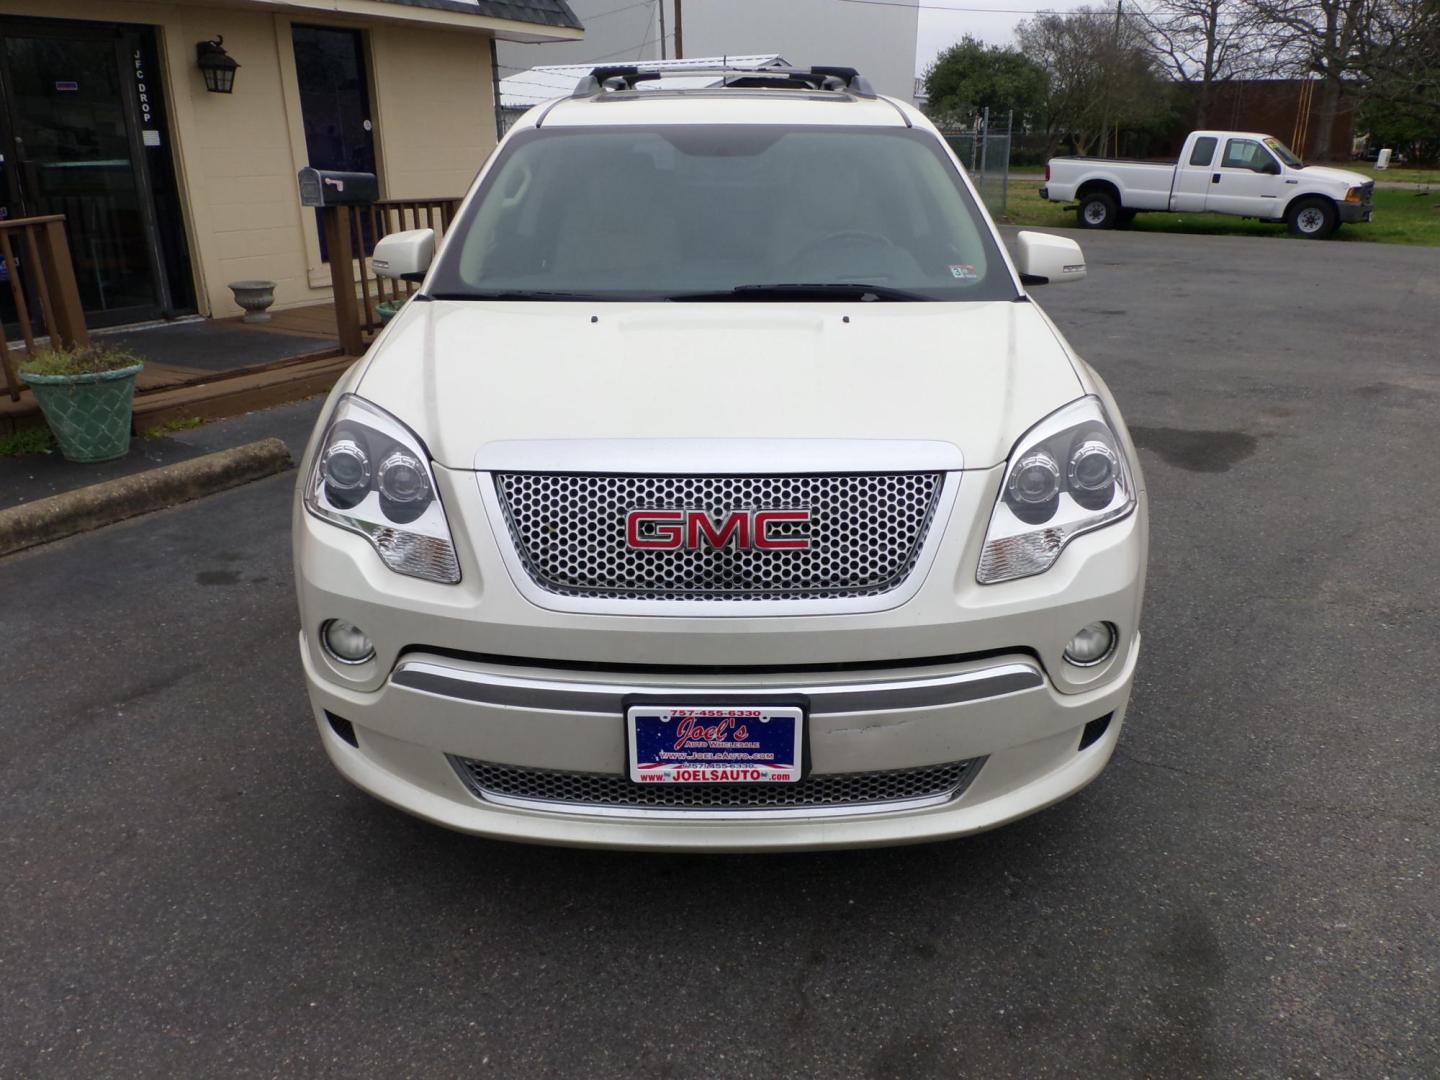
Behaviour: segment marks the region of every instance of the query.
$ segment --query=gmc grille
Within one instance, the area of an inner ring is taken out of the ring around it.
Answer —
[[[785,600],[875,596],[899,587],[915,567],[943,487],[943,472],[803,475],[680,476],[555,473],[497,473],[493,476],[512,539],[529,575],[539,587],[562,596],[657,600]],[[626,514],[641,509],[705,510],[717,521],[736,511],[774,509],[810,511],[809,525],[775,524],[775,537],[808,535],[807,550],[756,550],[732,545],[671,550],[632,549],[626,542]]]

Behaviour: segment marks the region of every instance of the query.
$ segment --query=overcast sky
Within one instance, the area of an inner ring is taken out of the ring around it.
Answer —
[[[967,33],[991,44],[1008,44],[1014,41],[1014,26],[1038,10],[1068,10],[1087,4],[1113,6],[1113,0],[971,0],[919,0],[922,5],[918,17],[916,72],[921,75],[941,50],[959,40]],[[1003,9],[1007,12],[966,10],[944,11],[940,6]]]

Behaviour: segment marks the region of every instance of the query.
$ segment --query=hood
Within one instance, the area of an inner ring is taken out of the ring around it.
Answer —
[[[451,469],[474,469],[477,454],[494,442],[592,439],[812,439],[939,441],[959,447],[967,470],[1003,462],[1016,438],[1039,419],[1085,392],[1064,348],[1033,303],[772,303],[623,304],[433,301],[407,304],[374,351],[356,391],[417,430],[437,462]]]
[[[1297,171],[1305,179],[1317,179],[1350,187],[1360,186],[1371,182],[1371,178],[1356,172],[1324,166],[1313,165]]]

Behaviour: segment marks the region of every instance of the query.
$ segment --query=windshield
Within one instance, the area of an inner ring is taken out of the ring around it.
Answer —
[[[1272,137],[1267,137],[1264,141],[1265,145],[1286,165],[1293,168],[1304,168],[1304,163],[1291,150],[1278,140]]]
[[[429,290],[436,299],[704,300],[710,299],[963,300],[1013,299],[1017,292],[994,240],[953,165],[933,135],[907,129],[827,127],[807,128],[708,125],[539,130],[521,133],[508,143],[446,245]]]

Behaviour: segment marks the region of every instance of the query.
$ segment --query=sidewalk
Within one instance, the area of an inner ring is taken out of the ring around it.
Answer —
[[[232,448],[273,436],[285,442],[293,458],[298,462],[324,402],[323,393],[304,401],[257,411],[150,438],[134,437],[128,456],[115,461],[95,464],[71,464],[56,451],[38,455],[0,457],[0,511],[61,493]]]

